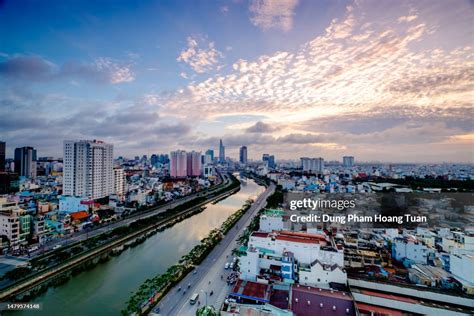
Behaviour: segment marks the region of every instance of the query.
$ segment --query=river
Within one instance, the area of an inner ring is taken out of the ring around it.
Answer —
[[[52,316],[66,315],[70,316],[77,315],[119,315],[130,295],[147,279],[164,272],[170,266],[177,263],[178,259],[199,243],[201,239],[207,236],[209,231],[220,226],[226,218],[241,207],[249,197],[254,197],[264,191],[264,187],[260,186],[250,179],[246,179],[241,185],[241,191],[213,205],[209,203],[204,211],[185,220],[162,232],[157,233],[138,246],[126,250],[118,256],[114,257],[90,270],[73,277],[67,283],[55,288],[51,288],[46,292],[33,300],[34,303],[42,303],[42,310],[33,312],[14,312],[13,315],[45,315]]]

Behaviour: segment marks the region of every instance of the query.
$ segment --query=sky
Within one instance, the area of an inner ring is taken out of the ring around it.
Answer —
[[[223,139],[227,156],[237,158],[239,146],[246,145],[250,159],[260,159],[263,153],[275,154],[276,159],[297,159],[302,156],[341,160],[343,155],[353,155],[359,161],[414,162],[474,162],[474,1],[319,0],[139,1],[46,1],[0,0],[0,140],[7,141],[7,157],[12,157],[15,146],[35,146],[39,156],[62,157],[63,139],[100,139],[114,144],[114,154],[130,157],[179,149],[204,151],[209,148],[217,149],[219,138]]]

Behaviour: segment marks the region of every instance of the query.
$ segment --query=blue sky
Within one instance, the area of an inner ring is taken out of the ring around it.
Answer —
[[[62,139],[99,138],[114,143],[116,154],[130,156],[147,153],[166,152],[179,148],[202,150],[216,148],[218,139],[222,137],[230,155],[237,155],[238,146],[248,145],[250,158],[259,158],[264,151],[282,158],[297,158],[301,155],[340,159],[341,155],[351,154],[362,160],[403,161],[473,161],[472,103],[473,61],[473,4],[468,1],[306,1],[300,0],[168,1],[13,1],[0,1],[0,139],[6,140],[10,156],[14,147],[28,145],[37,147],[39,154],[61,156]]]

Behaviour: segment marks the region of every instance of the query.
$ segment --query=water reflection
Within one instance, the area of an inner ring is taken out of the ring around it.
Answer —
[[[137,247],[127,250],[111,260],[73,278],[65,284],[57,288],[52,288],[33,301],[43,303],[43,310],[34,315],[69,315],[118,315],[132,292],[136,290],[143,281],[165,271],[169,267],[207,235],[210,230],[219,227],[228,216],[241,207],[244,202],[250,197],[255,197],[265,189],[248,179],[241,184],[241,190],[237,193],[214,205],[208,204],[205,211],[176,225],[169,229],[155,235]],[[14,315],[25,315],[30,314],[25,312],[15,312]]]

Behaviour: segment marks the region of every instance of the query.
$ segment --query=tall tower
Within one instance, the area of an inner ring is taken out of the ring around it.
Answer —
[[[247,164],[248,158],[247,160],[248,153],[247,148],[246,146],[242,146],[240,149],[240,153],[239,158],[240,163],[245,164]]]
[[[30,178],[36,178],[36,165],[37,155],[36,150],[32,147],[22,147],[15,149],[15,161],[14,168],[16,173],[20,176],[24,176]]]
[[[219,162],[223,163],[224,161],[225,163],[225,146],[223,144],[222,139],[220,139],[219,148]]]
[[[188,170],[187,172],[188,167],[187,162],[187,155],[186,151],[180,150],[176,150],[178,151],[172,151],[170,154],[170,176],[173,178],[182,177],[186,177]]]
[[[64,146],[63,191],[64,195],[79,196],[91,199],[97,199],[102,198],[114,193],[113,147],[114,145],[95,140],[82,140],[80,141],[64,141]]]

